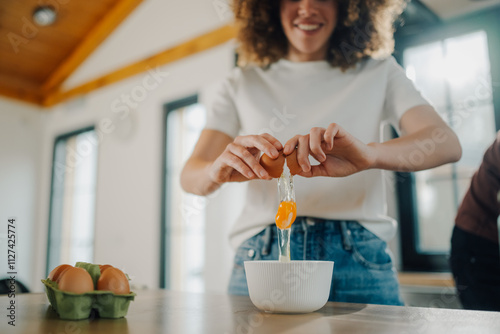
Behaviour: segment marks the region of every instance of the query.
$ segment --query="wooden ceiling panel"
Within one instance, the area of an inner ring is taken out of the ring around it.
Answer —
[[[43,82],[57,67],[61,61],[67,57],[81,41],[92,27],[98,23],[119,0],[62,1],[53,1],[47,2],[58,6],[54,6],[58,14],[56,21],[53,25],[44,27],[37,26],[32,19],[33,10],[43,1],[35,0],[1,0],[0,5],[0,25],[3,32],[0,43],[5,44],[9,47],[0,49],[0,59],[2,59],[3,67],[8,67],[12,70],[18,70],[20,76],[27,77],[24,68],[26,60],[24,55],[29,55],[30,61],[34,61],[40,65],[37,71],[31,72],[33,80],[38,83]]]
[[[95,42],[92,49],[87,49],[87,53],[80,55],[80,62],[84,60],[132,11],[142,0],[0,0],[0,94],[12,96],[15,92],[19,92],[21,98],[30,95],[30,101],[36,100],[28,92],[38,91],[37,95],[43,95],[44,91],[43,86],[80,47],[82,43],[88,39],[97,26],[102,25],[108,16],[114,16],[113,24],[106,25],[106,31],[100,31],[102,38]],[[35,8],[43,4],[51,5],[57,13],[57,20],[51,26],[39,26],[34,23],[32,16]],[[62,82],[54,79],[51,90],[57,89]],[[80,64],[75,63],[70,72],[66,71],[64,79]],[[121,15],[114,14],[119,8]]]
[[[61,59],[54,58],[52,52],[52,48],[38,40],[34,39],[27,44],[25,48],[17,53],[12,52],[12,48],[5,50],[5,47],[0,48],[0,73],[7,73],[15,75],[31,81],[35,84],[41,85],[44,81],[46,77],[50,74],[50,70],[57,67]],[[0,29],[0,35],[2,32]]]
[[[39,105],[43,103],[43,97],[40,93],[39,87],[28,80],[26,80],[15,75],[11,75],[4,73],[0,73],[0,93],[1,95],[21,100],[32,103],[39,104]]]
[[[44,76],[46,76],[46,69],[38,63],[40,62],[35,58],[40,57],[39,53],[22,53],[16,54],[8,52],[2,55],[0,63],[0,73],[9,73],[7,74],[18,76],[34,83],[40,85],[43,81]],[[2,32],[0,29],[0,35]],[[2,51],[0,49],[0,54]]]

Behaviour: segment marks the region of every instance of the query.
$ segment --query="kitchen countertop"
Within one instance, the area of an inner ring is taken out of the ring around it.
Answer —
[[[455,283],[452,276],[450,272],[398,272],[398,280],[401,285],[418,286],[428,286],[455,288]]]
[[[465,333],[498,334],[500,330],[500,312],[490,312],[414,307],[405,307],[329,302],[321,309],[315,312],[306,314],[273,314],[262,312],[255,308],[248,297],[219,294],[201,294],[162,290],[137,291],[135,301],[131,302],[127,317],[119,319],[90,319],[75,321],[60,320],[50,306],[46,297],[43,293],[16,294],[15,298],[9,298],[5,295],[0,297],[1,316],[0,321],[0,333],[41,333],[48,334],[119,333],[123,334],[132,333],[148,334],[153,333],[218,333],[222,334],[231,333],[273,333],[348,333],[352,334],[367,333],[373,334],[382,333],[386,334],[417,333],[433,334],[452,333],[456,334]],[[15,327],[9,325],[6,309],[11,300],[15,300],[16,312]]]

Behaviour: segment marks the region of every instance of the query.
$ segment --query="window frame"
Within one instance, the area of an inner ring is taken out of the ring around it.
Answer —
[[[394,55],[399,64],[403,65],[403,52],[407,48],[455,37],[481,30],[485,31],[487,35],[491,74],[491,78],[493,85],[493,103],[496,131],[500,130],[500,90],[494,86],[500,82],[500,64],[493,59],[500,59],[500,40],[499,35],[500,23],[497,19],[500,15],[500,7],[452,20],[429,25],[424,23],[419,26],[412,25],[410,29],[400,28],[395,35],[396,45]],[[401,251],[401,262],[403,271],[416,271],[449,272],[448,253],[442,252],[418,252],[418,225],[419,227],[415,179],[414,173],[396,173],[396,193],[399,212]]]
[[[167,131],[168,127],[168,117],[169,113],[178,109],[190,106],[199,102],[198,93],[182,98],[168,102],[163,105],[163,128],[164,126],[163,133],[162,158],[163,163],[162,170],[162,193],[160,233],[160,270],[159,285],[161,289],[169,289],[171,285],[170,282],[170,267],[167,259],[170,255],[170,251],[168,247],[168,240],[171,234],[170,229],[171,225],[169,215],[166,213],[170,211],[169,201],[167,203],[168,193],[167,168],[168,163],[167,159],[168,135]]]
[[[60,141],[65,141],[70,138],[89,131],[96,131],[95,125],[91,125],[56,136],[53,143],[52,166],[51,176],[50,191],[49,209],[48,222],[48,227],[46,257],[46,278],[50,272],[54,268],[50,268],[50,262],[51,236],[52,231],[53,227],[52,225],[52,221],[54,214],[53,205],[54,197],[54,181],[56,177],[56,171],[55,167],[56,165],[55,161],[56,157],[56,147]]]

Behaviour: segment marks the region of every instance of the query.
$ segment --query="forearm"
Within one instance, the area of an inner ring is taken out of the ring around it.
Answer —
[[[439,166],[447,163],[459,161],[461,154],[461,146],[455,133],[448,126],[428,126],[414,133],[382,143],[372,143],[368,145],[374,150],[375,161],[372,167],[381,169],[397,171],[418,171]]]
[[[211,178],[209,173],[209,169],[212,162],[199,159],[189,159],[181,173],[180,180],[181,186],[184,191],[197,195],[205,196],[215,191],[220,188],[221,184],[214,182]]]

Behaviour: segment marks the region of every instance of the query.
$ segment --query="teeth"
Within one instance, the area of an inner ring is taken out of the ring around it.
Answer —
[[[299,29],[307,31],[310,31],[318,29],[320,25],[318,24],[298,24]]]

